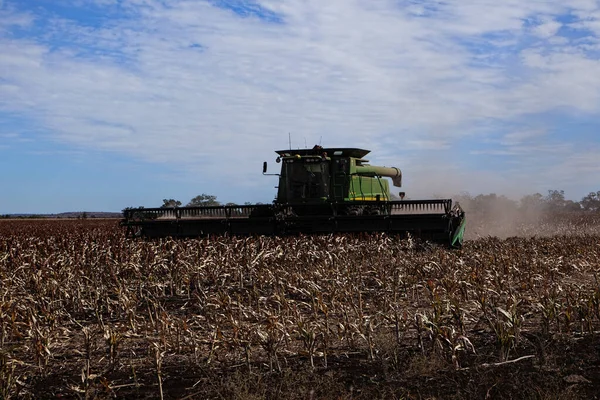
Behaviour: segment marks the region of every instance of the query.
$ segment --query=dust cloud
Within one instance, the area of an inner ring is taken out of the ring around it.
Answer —
[[[500,238],[515,237],[538,237],[564,235],[600,235],[600,219],[598,215],[585,215],[581,213],[538,212],[534,214],[527,213],[517,210],[495,210],[484,213],[478,212],[470,213],[466,210],[467,220],[467,226],[464,239],[469,240],[491,236]]]
[[[459,203],[465,212],[467,220],[467,228],[465,232],[465,239],[469,240],[483,237],[492,236],[502,238],[517,236],[531,237],[532,236],[543,236],[556,234],[557,229],[552,227],[553,224],[549,223],[549,216],[543,209],[529,209],[527,210],[517,207],[516,202],[512,203],[511,200],[501,197],[501,200],[488,198],[487,204],[480,204],[472,197],[465,195],[452,196],[454,201]]]
[[[523,237],[565,235],[600,234],[600,215],[582,211],[573,212],[554,208],[544,202],[543,196],[539,196],[536,201],[528,203],[522,201],[526,196],[532,201],[532,196],[538,192],[546,194],[548,189],[553,189],[551,184],[537,182],[523,174],[517,177],[506,173],[502,174],[492,173],[488,171],[465,171],[453,166],[451,162],[446,166],[440,166],[440,160],[436,158],[435,163],[427,164],[422,160],[416,165],[408,165],[403,168],[404,181],[402,190],[406,191],[407,199],[447,198],[459,203],[466,214],[467,222],[465,236],[467,240],[491,236],[502,238],[518,236]],[[489,193],[482,196],[478,193]]]

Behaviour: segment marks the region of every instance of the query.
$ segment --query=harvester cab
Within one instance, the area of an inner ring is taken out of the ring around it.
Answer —
[[[267,174],[267,163],[263,162],[263,175],[279,175],[278,190],[274,203],[267,205],[262,204],[238,206],[188,207],[170,209],[158,208],[125,209],[122,223],[130,236],[160,237],[165,236],[200,236],[214,234],[253,235],[271,235],[379,232],[417,236],[424,239],[448,244],[453,247],[461,247],[465,225],[465,214],[458,204],[453,206],[451,199],[404,200],[404,192],[400,192],[400,200],[394,200],[390,192],[389,177],[394,187],[402,187],[402,174],[399,168],[392,167],[372,166],[364,157],[371,151],[357,148],[324,148],[316,145],[313,149],[278,150],[276,162],[282,165],[279,174]]]
[[[402,172],[397,168],[371,166],[364,158],[370,151],[353,148],[337,148],[325,149],[317,145],[313,149],[295,150],[281,150],[276,152],[278,156],[276,162],[282,163],[276,202],[280,204],[319,203],[365,201],[391,201],[391,196],[388,181],[382,178],[391,177],[394,186],[401,187]]]

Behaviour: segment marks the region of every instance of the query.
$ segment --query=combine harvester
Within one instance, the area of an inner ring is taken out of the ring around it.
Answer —
[[[263,175],[279,175],[279,181],[277,197],[272,204],[250,205],[162,208],[134,208],[124,210],[123,224],[129,237],[191,237],[217,234],[240,235],[280,235],[379,232],[412,236],[454,247],[462,246],[465,226],[465,214],[458,204],[453,205],[451,199],[404,200],[404,193],[400,192],[400,200],[392,200],[388,180],[381,178],[390,177],[394,186],[400,187],[402,175],[398,168],[391,167],[371,166],[364,158],[370,151],[356,148],[324,148],[316,146],[312,149],[284,150],[278,151],[277,163],[281,163],[280,174],[267,174],[267,162],[263,163]]]

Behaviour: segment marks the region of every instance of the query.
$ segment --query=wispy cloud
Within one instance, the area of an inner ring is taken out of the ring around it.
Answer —
[[[543,130],[539,129],[536,130],[532,129],[527,130],[523,130],[511,132],[504,135],[500,143],[507,146],[516,145],[522,144],[522,143],[535,140],[547,134],[547,132]]]
[[[443,140],[408,140],[407,143],[409,149],[422,150],[440,150],[449,149],[450,145],[447,141]]]
[[[0,6],[0,112],[24,115],[45,129],[46,135],[71,145],[117,152],[141,159],[179,165],[201,174],[208,169],[239,184],[256,178],[254,164],[269,156],[274,148],[286,146],[289,131],[297,144],[322,140],[325,145],[365,146],[383,159],[402,162],[410,151],[451,151],[459,157],[483,153],[454,143],[476,143],[494,137],[500,146],[492,151],[509,158],[527,152],[565,153],[576,147],[577,143],[564,144],[568,139],[554,137],[548,146],[543,131],[514,130],[514,126],[528,127],[530,117],[547,113],[599,115],[600,111],[600,63],[596,47],[600,33],[600,12],[596,1],[449,0],[445,2],[373,0],[289,1],[178,1],[138,0],[126,3],[104,0],[69,3],[70,13],[42,5],[26,11],[15,1],[5,0]],[[100,10],[115,18],[89,18]],[[566,28],[577,36],[562,34]],[[577,163],[564,166],[575,171]]]

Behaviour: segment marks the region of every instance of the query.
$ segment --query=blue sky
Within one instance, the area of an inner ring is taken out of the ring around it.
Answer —
[[[374,164],[399,166],[404,172],[404,189],[413,199],[461,193],[503,193],[517,199],[525,194],[562,188],[574,200],[600,187],[600,1],[449,0],[444,2],[407,0],[208,0],[0,0],[0,156],[1,176],[0,214],[25,212],[118,211],[130,205],[158,206],[165,197],[187,201],[199,193],[212,193],[224,202],[271,201],[275,193],[276,178],[260,176],[262,160],[274,161],[274,150],[288,146],[288,132],[295,146],[314,145],[363,147],[373,151],[369,158]]]

